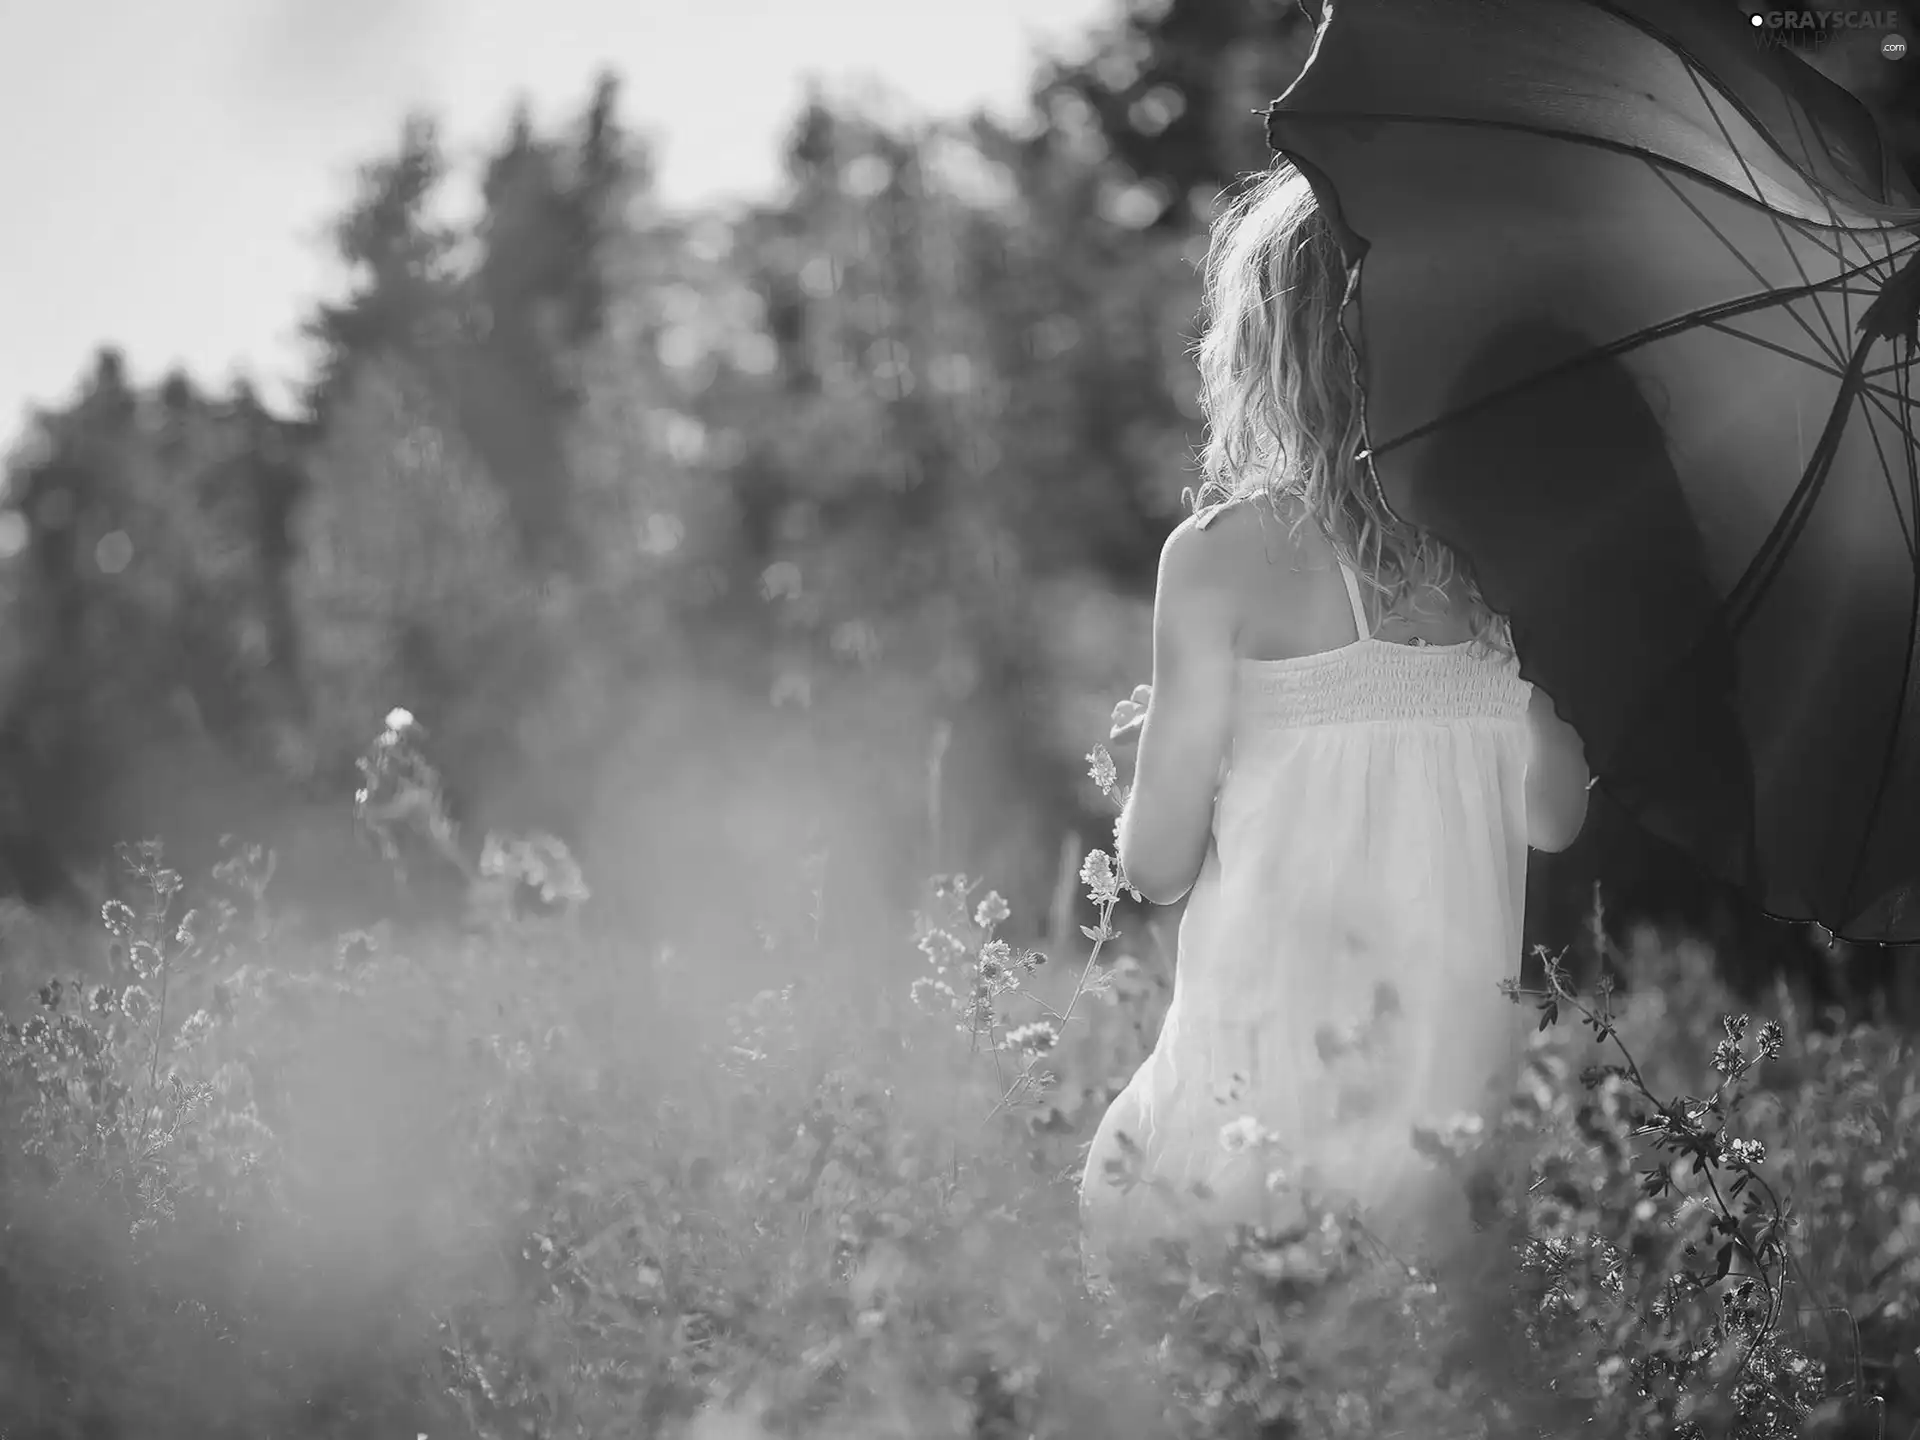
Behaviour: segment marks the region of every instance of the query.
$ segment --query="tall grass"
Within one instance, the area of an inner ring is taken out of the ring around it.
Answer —
[[[276,919],[268,855],[235,846],[191,917],[158,845],[127,849],[121,897],[103,907],[104,974],[73,967],[7,1013],[0,1068],[0,1435],[979,1437],[1911,1434],[1919,1418],[1920,1092],[1910,1042],[1873,1030],[1825,1034],[1781,991],[1769,1016],[1740,1017],[1696,949],[1635,954],[1633,995],[1577,994],[1555,956],[1545,959],[1526,1078],[1498,1128],[1525,1156],[1525,1184],[1478,1196],[1488,1240],[1472,1272],[1384,1262],[1359,1219],[1328,1209],[1281,1233],[1239,1232],[1220,1253],[1145,1256],[1111,1293],[1090,1293],[1081,1273],[1074,1189],[1087,1134],[1157,1023],[1150,959],[1117,920],[1125,878],[1098,849],[1078,863],[1095,922],[1081,930],[1016,916],[984,885],[951,875],[932,883],[890,983],[859,994],[799,982],[823,972],[818,869],[812,910],[764,939],[795,981],[715,1006],[706,957],[647,948],[597,924],[587,876],[547,837],[495,836],[471,865],[474,902],[464,927],[300,941]],[[404,835],[451,843],[432,767],[397,720],[368,754],[362,818],[404,855]],[[1435,1165],[1455,1164],[1458,1136],[1425,1137]]]

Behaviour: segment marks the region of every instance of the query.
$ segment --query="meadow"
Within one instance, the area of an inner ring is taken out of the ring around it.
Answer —
[[[1191,350],[1207,221],[1224,188],[1268,158],[1252,112],[1286,87],[1311,35],[1299,6],[1128,4],[1076,54],[1036,61],[1030,115],[905,121],[821,94],[794,115],[780,192],[725,214],[663,205],[609,75],[555,128],[517,113],[478,163],[478,214],[446,217],[455,165],[426,114],[362,167],[327,239],[349,282],[307,317],[315,364],[293,405],[176,373],[149,384],[105,345],[66,403],[32,412],[5,457],[0,537],[0,1439],[662,1436],[669,1440],[1223,1437],[1920,1436],[1920,1092],[1912,954],[1829,956],[1735,911],[1597,809],[1579,846],[1534,864],[1523,980],[1512,999],[1540,1020],[1524,1081],[1497,1125],[1423,1137],[1432,1161],[1472,1188],[1485,1228],[1476,1258],[1394,1256],[1337,1210],[1213,1255],[1162,1254],[1109,1295],[1082,1281],[1074,1189],[1096,1119],[1152,1042],[1170,994],[1173,916],[1135,903],[1108,852],[1119,776],[1097,745],[1110,705],[1148,675],[1152,575],[1203,437]],[[1516,1159],[1523,1183],[1495,1191],[1476,1178],[1489,1145]],[[1223,1112],[1222,1144],[1260,1150],[1271,1137]]]
[[[1700,947],[1645,944],[1585,995],[1553,956],[1513,998],[1542,1017],[1524,1080],[1498,1130],[1525,1160],[1526,1186],[1478,1197],[1498,1260],[1470,1269],[1384,1253],[1357,1221],[1330,1208],[1288,1232],[1239,1234],[1224,1257],[1166,1252],[1098,1295],[1081,1282],[1073,1190],[1090,1124],[1152,1038],[1168,978],[1147,934],[1116,922],[1125,883],[1098,849],[1075,877],[1097,917],[1072,946],[1043,953],[996,890],[958,875],[930,880],[891,987],[822,988],[818,894],[762,945],[793,980],[719,1009],[701,991],[703,956],[642,949],[597,922],[592,883],[552,837],[489,835],[462,925],[302,939],[275,920],[272,853],[235,843],[205,885],[189,885],[154,843],[131,846],[95,938],[6,1015],[0,1074],[3,1433],[8,1436],[1050,1436],[1907,1435],[1920,1420],[1920,1086],[1909,1038],[1811,1015],[1783,981],[1764,1009],[1736,1003]],[[410,716],[400,714],[368,749],[357,807],[388,841],[457,836]],[[1473,1134],[1425,1136],[1431,1160],[1470,1181]],[[1222,1144],[1263,1144],[1256,1127],[1224,1112]]]

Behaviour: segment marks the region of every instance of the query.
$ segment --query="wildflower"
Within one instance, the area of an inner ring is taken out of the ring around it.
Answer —
[[[1097,849],[1089,852],[1080,870],[1080,878],[1095,904],[1105,906],[1117,903],[1121,884],[1111,857],[1105,852]]]
[[[997,891],[989,891],[976,908],[974,922],[977,927],[984,930],[990,930],[1010,918],[1010,905]]]
[[[139,978],[146,979],[156,974],[162,968],[163,958],[157,948],[146,940],[134,940],[129,947],[128,956],[131,967]]]
[[[1104,794],[1111,795],[1117,786],[1118,780],[1117,769],[1111,755],[1103,745],[1096,745],[1087,755],[1090,777]]]
[[[1742,1068],[1744,1058],[1737,1042],[1731,1039],[1722,1039],[1717,1043],[1711,1068],[1723,1076],[1732,1076]]]
[[[1784,1042],[1784,1030],[1778,1021],[1770,1020],[1763,1024],[1756,1039],[1760,1055],[1765,1059],[1775,1059],[1781,1052]]]
[[[1295,1280],[1311,1283],[1326,1279],[1330,1269],[1324,1257],[1315,1254],[1307,1245],[1296,1243],[1276,1248],[1266,1248],[1250,1251],[1241,1256],[1240,1264],[1250,1272],[1269,1281]]]
[[[1472,1112],[1459,1112],[1435,1126],[1417,1125],[1414,1129],[1414,1147],[1432,1159],[1450,1158],[1463,1159],[1472,1151],[1476,1139],[1482,1135],[1486,1127],[1483,1116]]]
[[[1246,1150],[1263,1146],[1275,1138],[1253,1117],[1244,1115],[1223,1126],[1219,1133],[1220,1145],[1230,1153],[1238,1154]]]
[[[178,1040],[181,1046],[190,1048],[204,1040],[213,1028],[213,1019],[206,1009],[198,1009],[183,1024],[179,1033]]]
[[[121,998],[121,1011],[129,1019],[137,1023],[142,1023],[154,1013],[154,1002],[148,991],[140,985],[128,986]]]
[[[918,939],[917,946],[938,971],[943,971],[947,966],[960,963],[967,954],[967,947],[949,932],[941,929],[931,929]]]
[[[587,899],[584,882],[563,842],[541,831],[519,838],[504,838],[496,832],[489,832],[484,841],[479,866],[482,876],[511,880],[517,886],[536,893],[550,904],[562,898]]]
[[[933,897],[937,900],[963,901],[971,887],[967,877],[962,872],[947,876],[938,876],[933,878]]]
[[[972,1035],[989,1031],[994,1024],[995,1016],[991,998],[983,988],[977,988],[962,1009],[963,1032]]]
[[[389,711],[385,719],[386,729],[397,737],[415,725],[415,717],[403,707],[397,707]]]
[[[1004,940],[993,940],[982,946],[979,957],[980,973],[982,977],[991,980],[1003,979],[1007,977],[1013,962],[1011,947]]]
[[[338,958],[343,965],[355,967],[369,963],[376,954],[375,939],[365,931],[355,930],[343,935],[338,946]]]
[[[958,996],[946,982],[930,977],[921,977],[913,982],[910,993],[912,1001],[917,1008],[928,1014],[950,1012],[958,1005]]]
[[[833,632],[831,646],[835,653],[851,659],[860,666],[870,666],[879,658],[881,651],[881,640],[873,625],[865,620],[858,618],[841,623]]]
[[[102,921],[108,931],[118,938],[124,938],[130,934],[135,924],[135,915],[129,906],[118,900],[111,900],[104,903],[101,909]]]
[[[91,1008],[101,1014],[109,1013],[119,1008],[120,998],[111,986],[99,985],[94,988],[89,997]]]
[[[1766,1152],[1764,1142],[1752,1139],[1734,1138],[1724,1142],[1723,1150],[1728,1161],[1732,1164],[1749,1168],[1755,1167],[1764,1162]]]
[[[1058,1041],[1058,1032],[1049,1021],[1036,1021],[1016,1028],[1008,1032],[1006,1039],[1007,1046],[1012,1049],[1037,1054],[1050,1051]]]
[[[1596,1376],[1602,1396],[1611,1396],[1628,1378],[1628,1365],[1625,1359],[1617,1355],[1606,1357],[1596,1368]]]

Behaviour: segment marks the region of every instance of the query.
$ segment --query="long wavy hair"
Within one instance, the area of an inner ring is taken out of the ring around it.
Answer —
[[[1419,593],[1435,595],[1445,604],[1448,586],[1459,580],[1474,638],[1505,651],[1512,645],[1504,622],[1491,611],[1458,558],[1437,539],[1391,515],[1365,460],[1357,357],[1340,321],[1352,273],[1304,175],[1279,163],[1235,194],[1214,223],[1204,271],[1203,330],[1195,349],[1209,436],[1200,463],[1206,480],[1190,498],[1195,508],[1265,494],[1278,514],[1292,513],[1291,533],[1312,520],[1340,558],[1385,599],[1382,615],[1420,610]]]

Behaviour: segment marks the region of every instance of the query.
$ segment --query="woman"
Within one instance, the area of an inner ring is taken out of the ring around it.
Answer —
[[[1380,1236],[1398,1247],[1443,1245],[1465,1218],[1461,1190],[1413,1149],[1412,1129],[1483,1111],[1512,1081],[1527,1018],[1500,990],[1519,971],[1527,848],[1564,849],[1583,824],[1589,778],[1580,740],[1520,675],[1505,628],[1442,546],[1399,525],[1380,503],[1364,462],[1354,363],[1339,322],[1349,271],[1304,179],[1284,166],[1262,176],[1217,222],[1209,253],[1200,366],[1209,433],[1197,513],[1174,532],[1163,550],[1155,605],[1153,682],[1115,710],[1116,737],[1140,729],[1136,776],[1120,828],[1120,859],[1130,885],[1158,905],[1186,898],[1172,1003],[1156,1047],[1099,1125],[1081,1180],[1089,1261],[1097,1275],[1113,1254],[1155,1238],[1224,1237],[1233,1223],[1282,1224],[1309,1193],[1358,1205]]]

